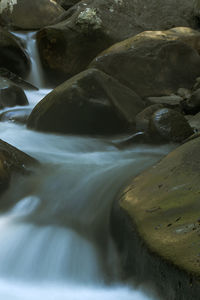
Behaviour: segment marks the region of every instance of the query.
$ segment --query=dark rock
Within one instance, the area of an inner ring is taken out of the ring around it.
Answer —
[[[150,128],[149,132],[153,139],[163,140],[177,142],[181,142],[187,138],[194,133],[193,129],[191,127],[188,123],[185,117],[180,113],[176,111],[171,109],[164,108],[156,111],[152,116],[150,122]]]
[[[33,109],[28,108],[24,108],[22,109],[15,109],[7,111],[4,112],[0,114],[0,121],[7,121],[19,123],[23,124],[27,124],[26,123],[30,114],[32,110]]]
[[[181,105],[184,112],[188,114],[197,114],[200,110],[200,88],[198,89],[192,93],[190,98],[186,99],[186,100],[181,102]]]
[[[0,77],[0,106],[1,108],[6,107],[12,107],[18,105],[27,105],[28,103],[27,97],[26,96],[24,92],[20,87],[13,84],[9,81],[5,79]]]
[[[57,17],[64,12],[64,9],[60,6],[54,1],[48,0],[36,0],[32,1],[22,0],[18,0],[16,4],[13,6],[13,10],[3,10],[0,16],[0,21],[1,25],[28,30],[33,29],[39,29],[45,26],[52,24]]]
[[[177,96],[178,95],[184,99],[187,99],[191,97],[192,91],[188,89],[183,88],[179,88],[177,92]]]
[[[165,32],[145,32],[124,41],[116,44],[105,51],[94,59],[90,66],[97,68],[114,77],[124,84],[136,91],[139,95],[147,97],[150,96],[170,95],[176,92],[180,87],[191,88],[194,83],[196,77],[198,76],[200,67],[200,57],[197,51],[185,43],[182,34],[178,34],[181,30],[180,28],[175,31],[176,34],[170,30]]]
[[[18,39],[13,35],[5,30],[1,28],[0,29],[0,68],[5,68],[14,73],[22,77],[25,77],[28,73],[30,69],[30,61],[27,55]]]
[[[66,10],[68,10],[68,9],[76,4],[82,0],[56,0],[56,2]]]
[[[4,191],[8,186],[12,175],[15,173],[28,174],[30,170],[30,167],[37,164],[37,161],[28,155],[7,143],[1,140],[0,141],[0,193]]]
[[[136,120],[136,130],[148,133],[149,132],[149,128],[150,120],[154,112],[158,110],[163,108],[164,106],[161,104],[154,104],[149,106],[143,110],[138,114],[137,113]]]
[[[28,120],[28,127],[42,131],[79,134],[91,134],[95,135],[104,134],[112,134],[124,132],[135,129],[135,115],[144,108],[144,104],[140,97],[131,90],[124,86],[114,79],[100,71],[93,69],[89,69],[75,76],[56,88],[41,101],[33,110]]]
[[[19,76],[13,73],[5,68],[0,68],[0,77],[4,77],[4,78],[9,80],[15,84],[23,88],[23,89],[32,90],[37,90],[39,89],[30,83],[24,80]]]

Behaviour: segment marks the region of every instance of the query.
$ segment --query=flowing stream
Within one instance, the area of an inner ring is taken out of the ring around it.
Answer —
[[[95,138],[64,135],[46,134],[28,130],[25,126],[16,124],[12,122],[0,122],[0,138],[36,158],[41,162],[41,166],[34,169],[30,176],[13,178],[10,188],[1,198],[2,203],[10,203],[9,210],[0,216],[0,299],[9,300],[103,300],[156,300],[156,296],[142,290],[120,283],[118,256],[109,233],[109,216],[112,203],[121,188],[132,177],[157,161],[170,150],[173,146],[165,145],[159,147],[146,145],[134,145],[121,151],[113,144],[114,138]],[[27,44],[27,50],[32,59],[33,65],[29,79],[34,85],[42,86],[42,76],[39,67],[38,56],[33,39],[33,33],[19,35]],[[51,90],[41,89],[37,91],[26,91],[31,108]]]

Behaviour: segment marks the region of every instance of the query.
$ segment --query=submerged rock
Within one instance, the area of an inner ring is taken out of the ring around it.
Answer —
[[[74,5],[81,1],[82,0],[56,0],[56,2],[66,10],[67,10]]]
[[[5,68],[14,73],[22,77],[26,77],[27,76],[30,69],[30,61],[19,40],[13,35],[5,30],[1,28],[0,29],[0,68]]]
[[[200,228],[199,215],[200,209],[199,192],[200,170],[200,138],[197,138],[177,148],[157,164],[133,179],[131,183],[122,191],[121,196],[113,208],[111,220],[112,231],[119,248],[125,268],[129,275],[135,275],[139,280],[154,281],[166,300],[196,300],[200,290],[199,275],[200,277],[199,244]]]
[[[7,121],[19,123],[23,124],[27,124],[26,123],[30,114],[32,110],[31,108],[23,108],[21,109],[14,109],[3,112],[0,115],[0,121]]]
[[[36,0],[32,1],[22,0],[17,0],[13,6],[13,10],[5,9],[0,15],[0,21],[1,25],[5,25],[10,26],[16,28],[28,30],[33,29],[39,29],[45,26],[52,24],[57,17],[64,12],[64,9],[60,6],[53,0]]]
[[[124,84],[136,91],[139,95],[147,97],[150,96],[170,95],[176,92],[180,87],[191,88],[193,85],[195,80],[199,73],[200,65],[200,57],[196,49],[199,48],[190,41],[193,40],[193,35],[188,34],[187,27],[185,31],[181,28],[176,28],[176,30],[148,32],[144,32],[114,45],[97,56],[90,65],[90,66],[101,70],[117,79]],[[199,39],[199,32],[198,34],[198,41]]]
[[[85,134],[91,134],[95,135],[102,134],[113,134],[128,131],[135,128],[135,115],[144,108],[144,103],[138,95],[111,77],[100,71],[93,69],[89,69],[75,76],[56,88],[41,101],[33,110],[28,120],[28,127],[31,128],[43,131],[64,133]]]

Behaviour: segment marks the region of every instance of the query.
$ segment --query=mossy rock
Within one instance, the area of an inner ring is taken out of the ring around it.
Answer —
[[[200,275],[200,203],[199,199],[200,195],[200,189],[199,185],[200,179],[200,138],[197,138],[179,147],[162,160],[157,164],[133,179],[131,183],[123,192],[120,201],[120,206],[130,217],[141,238],[151,251],[178,268],[199,279]]]

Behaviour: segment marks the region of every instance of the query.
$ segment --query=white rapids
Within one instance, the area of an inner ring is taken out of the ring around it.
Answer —
[[[15,124],[11,122],[0,122],[0,138],[39,160],[41,164],[29,176],[13,178],[9,189],[1,198],[1,202],[10,203],[10,209],[0,215],[0,299],[5,300],[102,300],[157,300],[156,296],[140,288],[135,288],[120,282],[118,256],[110,236],[109,227],[109,217],[112,203],[122,187],[132,177],[157,161],[174,146],[164,145],[159,147],[146,145],[133,145],[127,149],[121,150],[117,149],[113,143],[114,138],[95,138],[41,133],[28,130],[25,126]],[[51,90],[41,89],[37,92],[26,91],[31,108]]]

